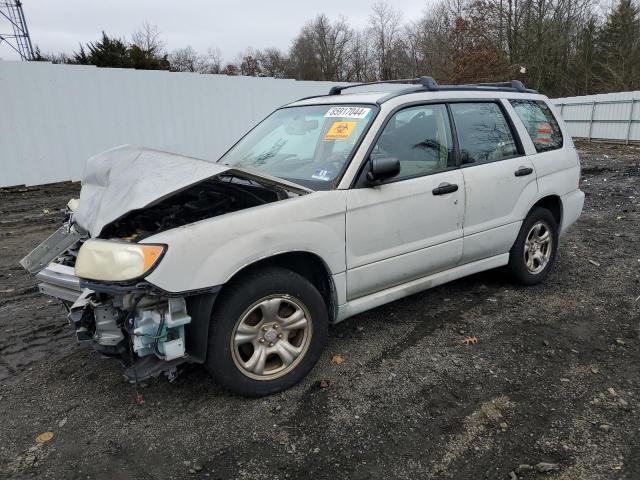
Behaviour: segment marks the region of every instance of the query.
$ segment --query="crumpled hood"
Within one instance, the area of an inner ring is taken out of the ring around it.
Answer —
[[[111,149],[92,157],[87,161],[82,182],[79,205],[74,214],[74,222],[93,237],[97,237],[105,226],[121,217],[132,210],[143,208],[163,198],[172,193],[206,179],[225,172],[241,177],[279,186],[297,193],[308,193],[312,190],[282,180],[199,159],[141,147],[126,145]]]

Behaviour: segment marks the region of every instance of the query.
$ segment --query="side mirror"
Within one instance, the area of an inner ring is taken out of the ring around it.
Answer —
[[[400,162],[397,158],[387,157],[383,158],[370,158],[369,162],[370,166],[369,172],[367,172],[366,177],[369,182],[379,182],[395,176],[399,174],[401,169]]]

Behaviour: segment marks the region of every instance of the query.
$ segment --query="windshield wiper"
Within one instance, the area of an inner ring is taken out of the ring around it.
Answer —
[[[264,164],[269,159],[275,156],[286,144],[287,140],[283,139],[279,139],[270,149],[260,154],[255,157],[255,164]]]

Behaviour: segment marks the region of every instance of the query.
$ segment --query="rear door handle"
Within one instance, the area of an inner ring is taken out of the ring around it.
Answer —
[[[533,173],[533,169],[528,167],[521,167],[513,174],[517,177],[525,176],[529,175]]]
[[[443,195],[454,192],[458,190],[458,186],[459,185],[455,184],[444,183],[439,185],[439,186],[432,190],[432,194],[435,195]]]

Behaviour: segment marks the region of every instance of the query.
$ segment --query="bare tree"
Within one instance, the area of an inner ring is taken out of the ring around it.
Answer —
[[[202,55],[198,54],[191,46],[175,50],[168,55],[168,59],[172,70],[182,72],[191,72],[217,74],[221,73],[222,69],[222,57],[219,48],[209,48],[206,54]]]
[[[277,78],[285,78],[289,70],[289,61],[288,56],[277,48],[271,47],[258,52],[257,54],[257,58],[260,63],[263,73],[265,76]]]
[[[221,51],[218,47],[209,47],[206,52],[202,59],[202,68],[201,73],[219,74],[222,73],[223,65],[223,59]]]
[[[198,72],[199,70],[200,59],[196,51],[190,46],[175,50],[169,54],[168,58],[171,66],[171,70],[181,72]]]
[[[234,76],[239,74],[239,69],[235,64],[231,63],[228,63],[221,72],[222,74],[227,75]]]
[[[259,76],[261,72],[259,61],[256,57],[249,54],[250,55],[245,55],[240,63],[240,71],[242,75],[247,76]]]
[[[372,12],[369,18],[369,25],[375,54],[377,69],[377,77],[380,79],[390,79],[395,78],[399,70],[398,65],[399,60],[398,55],[403,55],[402,34],[402,15],[400,11],[394,9],[391,5],[384,3],[375,3],[372,9]]]
[[[298,79],[334,80],[339,81],[348,79],[352,40],[354,35],[353,31],[343,16],[332,22],[325,14],[320,14],[304,26],[294,41],[289,56],[291,70]]]
[[[237,55],[234,63],[238,68],[240,75],[247,76],[259,76],[261,73],[261,67],[258,59],[259,55],[259,52],[253,48],[249,47]]]
[[[315,46],[313,28],[311,22],[303,26],[298,36],[294,40],[289,54],[290,64],[290,75],[299,80],[318,80],[322,79],[318,56]]]
[[[332,23],[325,14],[320,14],[312,23],[312,38],[322,80],[332,80],[341,81],[346,79],[347,75],[347,66],[349,54],[349,49],[353,36],[352,30],[345,19],[342,16]]]
[[[354,32],[351,44],[348,69],[347,79],[352,81],[361,82],[366,82],[375,80],[377,74],[374,64],[374,53],[371,45],[370,36],[368,30],[364,30],[359,32]]]
[[[146,21],[142,23],[139,29],[132,34],[132,45],[138,47],[143,52],[150,56],[160,56],[163,52],[165,48],[165,43],[162,39],[157,25],[148,23]]]

